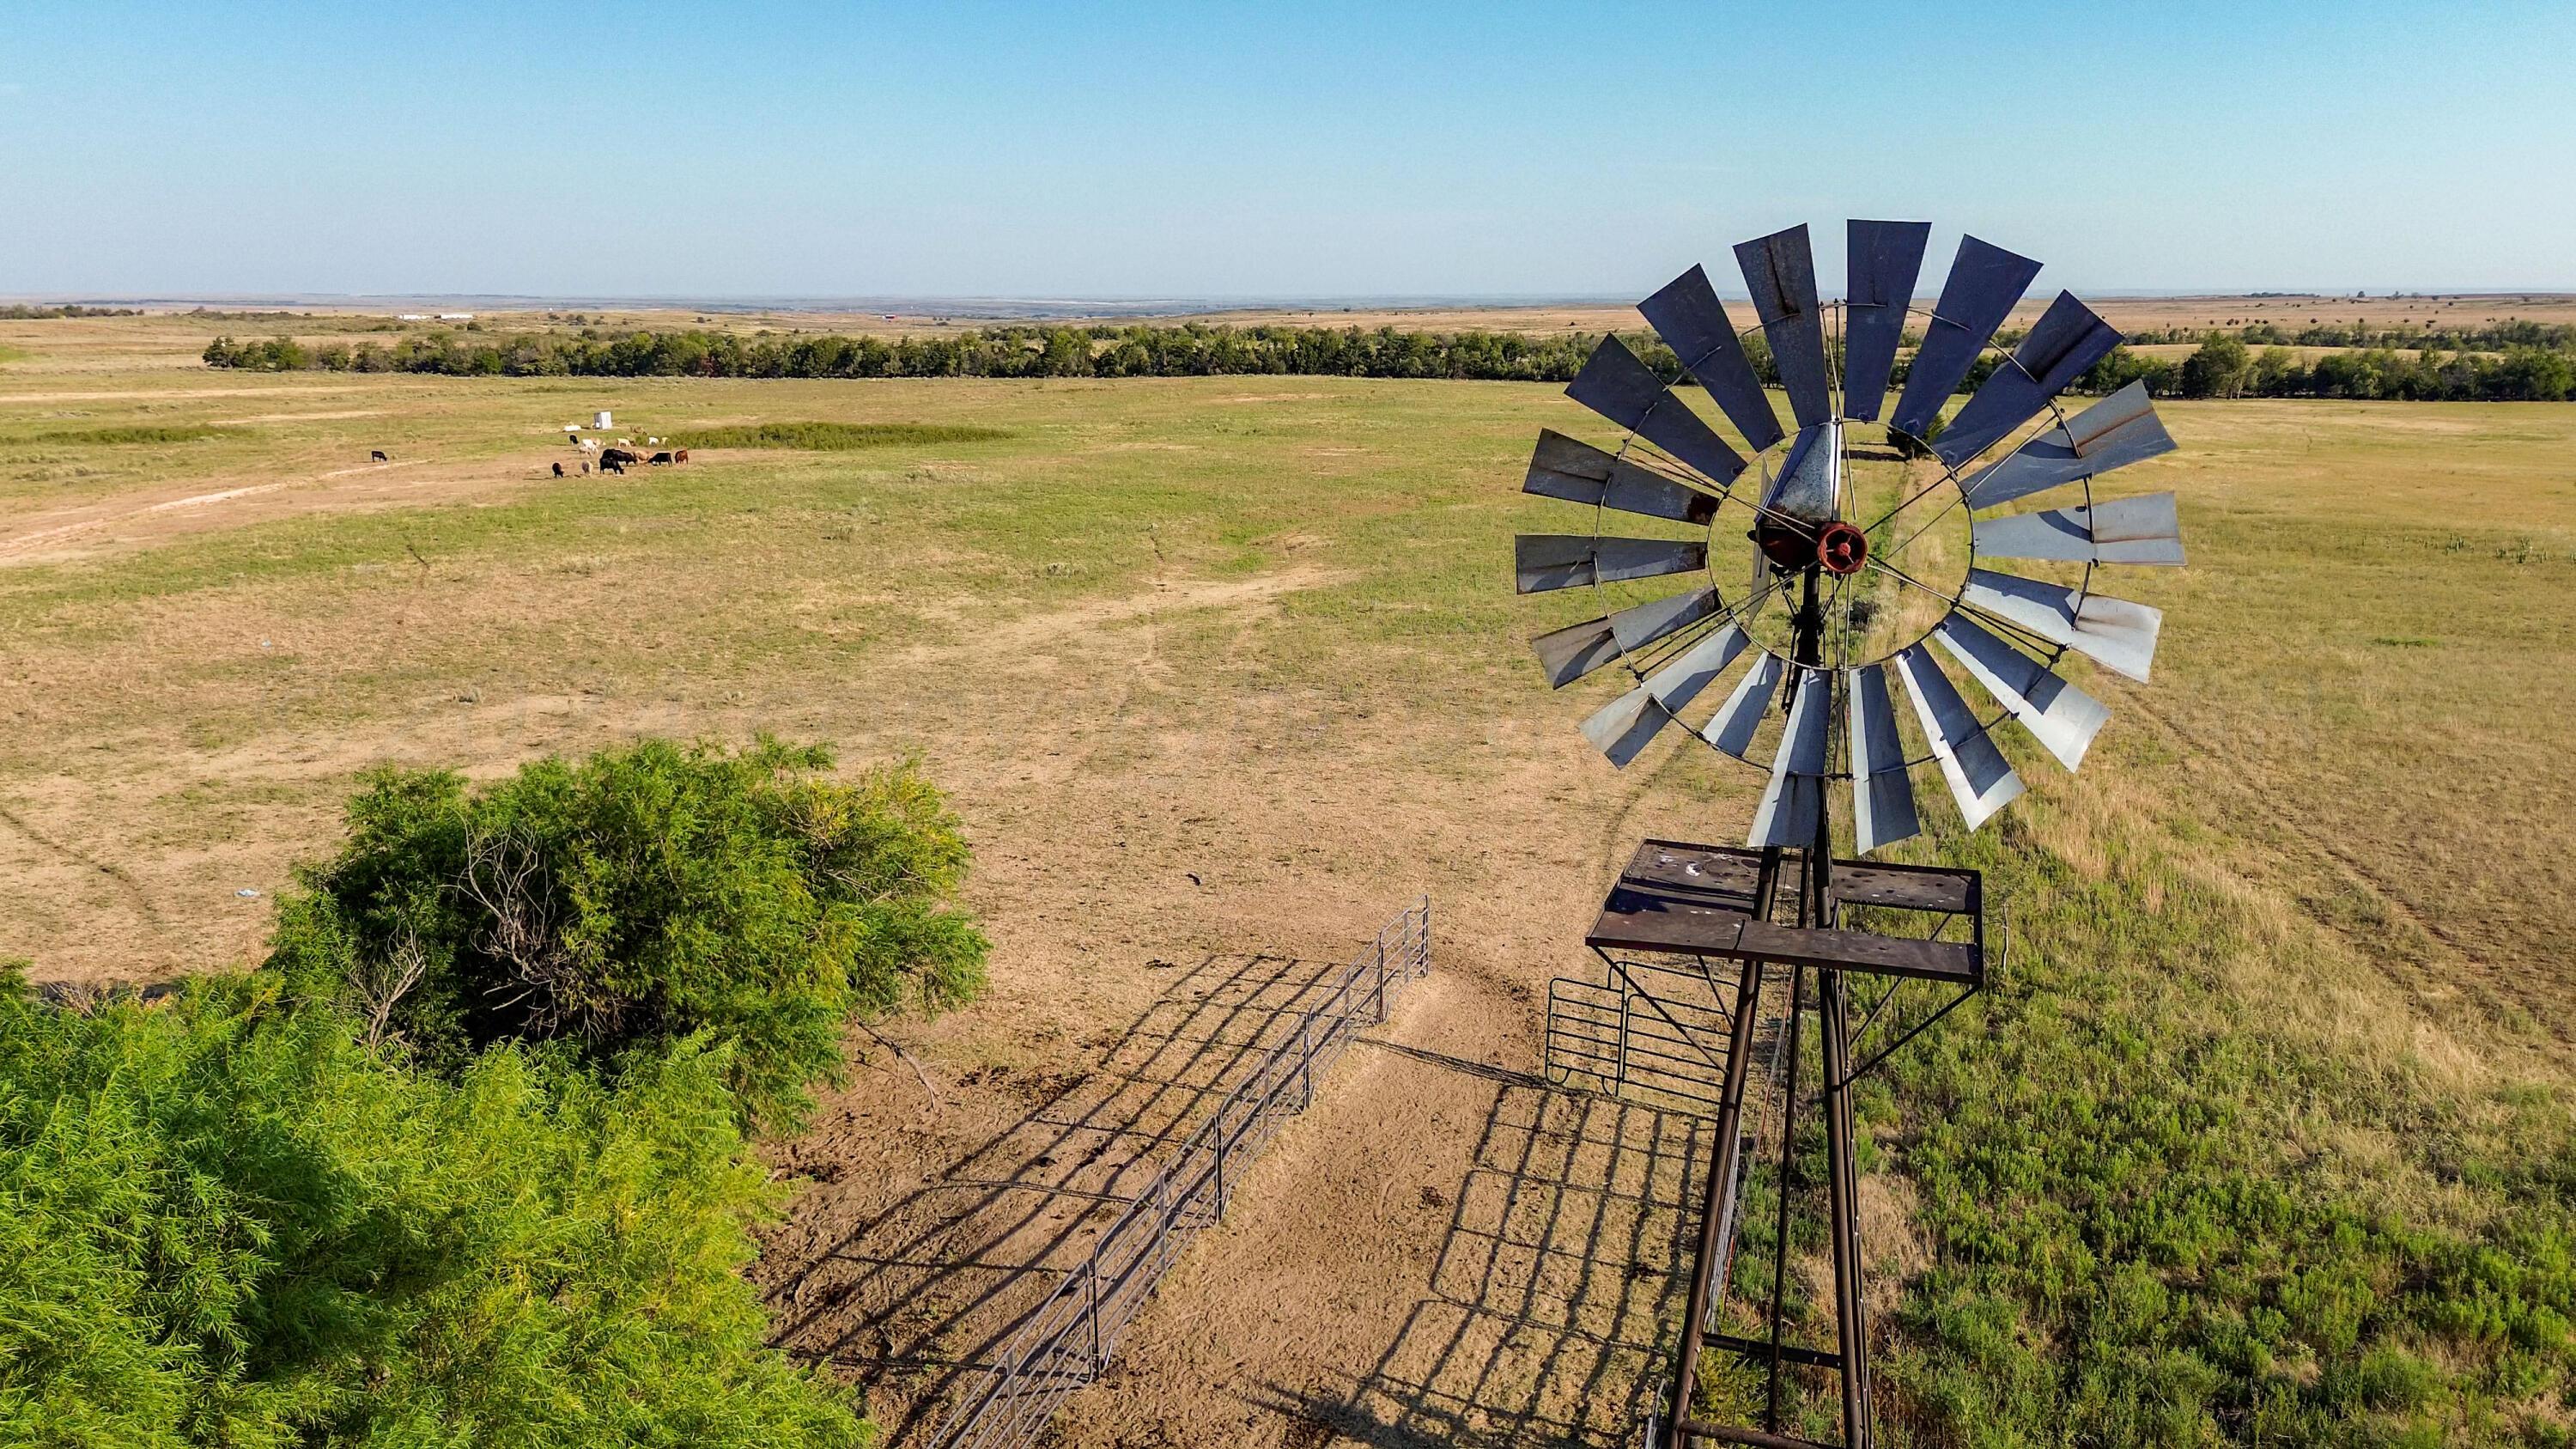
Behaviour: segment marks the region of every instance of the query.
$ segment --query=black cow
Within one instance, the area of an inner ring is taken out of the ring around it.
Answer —
[[[389,462],[388,454],[382,450],[373,450],[371,454],[371,462]]]
[[[646,461],[652,465],[666,465],[673,462],[673,453],[669,451],[656,451]]]
[[[603,450],[600,460],[603,469],[616,464],[621,470],[624,465],[641,463],[645,460],[642,455],[634,451],[618,447],[610,447]]]
[[[599,468],[602,473],[615,473],[622,476],[625,470],[623,464],[614,459],[603,458]]]
[[[560,462],[555,462],[552,466],[553,477],[562,478],[567,475]]]

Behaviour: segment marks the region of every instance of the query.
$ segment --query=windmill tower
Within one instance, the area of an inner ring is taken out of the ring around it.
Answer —
[[[1625,433],[1613,449],[1542,431],[1524,490],[1593,509],[1592,531],[1518,538],[1517,591],[1591,590],[1599,612],[1532,641],[1544,673],[1558,689],[1618,664],[1630,686],[1583,722],[1585,737],[1623,769],[1671,726],[1767,775],[1744,847],[1646,840],[1607,897],[1588,939],[1604,978],[1550,994],[1550,1072],[1665,1091],[1714,1106],[1717,1128],[1671,1401],[1648,1431],[1654,1449],[1695,1443],[1814,1444],[1784,1429],[1784,1383],[1830,1371],[1839,1391],[1843,1445],[1873,1442],[1851,1087],[1898,1046],[1982,987],[1989,967],[1978,873],[1865,858],[1921,831],[1913,777],[1937,775],[1965,827],[1973,831],[2025,788],[1995,741],[2009,719],[2069,770],[2079,766],[2108,711],[2059,672],[2071,654],[2145,682],[2162,616],[2094,588],[2102,565],[2183,563],[2172,494],[2096,499],[2096,477],[2175,447],[2137,384],[2067,415],[2057,397],[2119,344],[2119,334],[2071,294],[2060,293],[2007,352],[1995,337],[2041,265],[1972,237],[1963,240],[1933,308],[1913,304],[1929,224],[1852,220],[1844,297],[1822,303],[1804,225],[1735,247],[1756,322],[1740,331],[1698,266],[1638,305],[1712,407],[1695,409],[1615,337],[1605,338],[1566,392]],[[1811,1100],[1823,1116],[1834,1344],[1793,1342],[1787,1250],[1797,1120]],[[1767,1294],[1738,1294],[1760,1333],[1724,1330],[1747,1165],[1763,1143],[1747,1109],[1758,1101],[1775,1151],[1778,1208]],[[1760,1428],[1694,1420],[1695,1379],[1703,1348],[1733,1350],[1764,1381]],[[1802,1055],[1812,1034],[1821,1084],[1802,1098]],[[1786,395],[1792,421],[1783,426],[1763,385],[1766,370]],[[1686,1005],[1664,983],[1696,977],[1706,995]],[[1900,349],[1920,337],[1889,407]],[[1972,395],[1946,420],[1944,406],[1966,384]],[[2066,489],[2057,507],[2018,505]]]

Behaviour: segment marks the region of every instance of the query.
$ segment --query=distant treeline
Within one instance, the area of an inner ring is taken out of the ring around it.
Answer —
[[[2085,376],[2086,391],[2142,379],[2154,395],[2192,398],[2297,397],[2419,401],[2563,401],[2576,397],[2576,348],[2516,346],[2499,353],[2359,348],[2325,353],[2308,362],[2285,346],[2268,346],[2258,353],[2235,335],[2211,335],[2188,357],[2178,360],[2140,356],[2123,345]]]
[[[735,334],[698,331],[496,335],[466,339],[444,331],[404,337],[390,345],[304,344],[290,338],[242,342],[219,336],[203,353],[208,365],[271,370],[331,370],[513,376],[696,376],[733,378],[1122,377],[1270,374],[1535,381],[1570,381],[1595,343],[1589,335],[1536,336],[1502,332],[1434,333],[1274,326],[1246,328],[1194,324],[1087,328],[1006,326],[936,336],[890,339],[822,334]],[[1649,360],[1677,376],[1678,363],[1658,344]]]
[[[50,305],[11,304],[0,307],[0,320],[34,320],[88,317],[105,317],[142,315],[141,309],[100,307],[77,305]]]
[[[1112,378],[1261,374],[1423,379],[1568,382],[1595,346],[1592,335],[1338,329],[1188,324],[1076,327],[1007,326],[929,337],[633,331],[461,336],[445,331],[409,335],[387,345],[215,339],[202,355],[209,366],[279,371],[409,372],[459,376],[692,376],[734,378]],[[2211,335],[2199,354],[2181,361],[2143,356],[2123,346],[2076,381],[2072,391],[2099,395],[2140,380],[2159,396],[2302,396],[2447,400],[2563,399],[2576,394],[2576,345],[2515,344],[2499,355],[2377,349],[2328,355],[2310,365],[2280,346],[2256,355],[2235,335]],[[1683,376],[1675,354],[1649,333],[1623,335],[1623,340],[1668,381]],[[1772,360],[1758,332],[1746,338],[1747,351],[1764,383],[1778,383]],[[1963,384],[1972,390],[1998,363],[1990,352]]]
[[[2471,327],[2439,327],[2428,320],[2419,327],[2319,323],[2293,328],[2266,321],[2220,330],[2172,328],[2144,330],[2127,336],[2129,343],[2143,345],[2198,343],[2214,336],[2229,336],[2253,346],[2284,345],[2319,347],[2465,350],[2499,352],[2521,347],[2555,350],[2576,350],[2576,324],[2550,324],[2515,319]]]

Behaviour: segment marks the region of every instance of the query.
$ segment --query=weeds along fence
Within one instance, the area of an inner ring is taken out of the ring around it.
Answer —
[[[1011,1331],[992,1363],[971,1380],[932,1442],[939,1449],[1006,1449],[1033,1444],[1068,1395],[1101,1377],[1122,1333],[1197,1232],[1218,1224],[1244,1171],[1285,1120],[1313,1104],[1316,1082],[1360,1030],[1387,1020],[1391,1000],[1403,984],[1427,974],[1431,960],[1431,910],[1426,896],[1381,929],[1372,943],[1335,975],[1326,994],[1293,1021],[1146,1185],[1126,1203],[1088,1255]]]

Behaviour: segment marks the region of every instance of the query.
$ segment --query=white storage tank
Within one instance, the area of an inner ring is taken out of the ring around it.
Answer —
[[[612,416],[610,411],[602,410],[595,413],[592,429],[604,431],[612,428]]]

